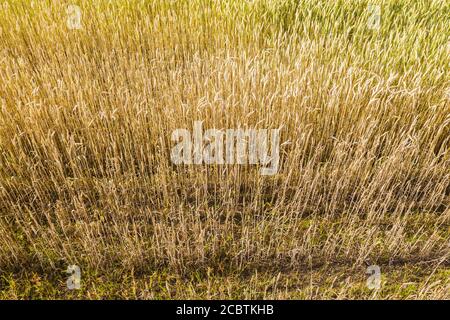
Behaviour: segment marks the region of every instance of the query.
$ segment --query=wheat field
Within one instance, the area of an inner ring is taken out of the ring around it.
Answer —
[[[450,1],[410,1],[182,0],[114,1],[0,0],[0,299],[450,299]],[[204,129],[252,128],[281,130],[279,169],[275,175],[259,175],[260,165],[222,164],[178,165],[171,162],[172,132],[182,127],[191,130],[195,121],[202,121]],[[67,289],[67,268],[74,264],[81,270],[80,289]],[[377,288],[368,287],[368,266],[379,266],[381,280]],[[380,8],[380,21],[373,20],[373,6]],[[71,24],[74,17],[81,25]]]

